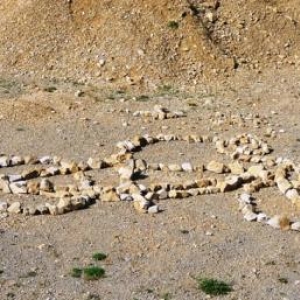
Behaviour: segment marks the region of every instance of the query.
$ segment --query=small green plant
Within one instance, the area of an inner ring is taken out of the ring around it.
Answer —
[[[177,21],[171,20],[173,21],[169,21],[167,27],[168,25],[168,28],[174,29],[178,29],[179,27],[179,23]]]
[[[218,280],[209,278],[197,278],[198,286],[198,288],[202,290],[205,293],[209,295],[225,295],[232,291],[232,286],[227,283],[223,281]]]
[[[76,268],[76,267],[72,269],[71,272],[71,276],[75,278],[80,278],[82,274],[83,270],[79,268]]]
[[[107,255],[103,253],[99,252],[95,253],[92,255],[92,257],[93,259],[97,261],[105,260],[107,257]]]
[[[104,277],[105,273],[105,270],[103,268],[96,266],[90,266],[83,269],[83,273],[84,279],[89,280],[96,280],[100,278]]]

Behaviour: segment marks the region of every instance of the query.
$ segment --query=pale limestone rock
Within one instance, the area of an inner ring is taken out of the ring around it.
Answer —
[[[0,191],[4,194],[9,194],[11,193],[11,189],[10,189],[8,180],[0,180]]]
[[[78,169],[79,171],[83,171],[84,172],[89,170],[90,168],[90,166],[86,163],[88,162],[82,161],[81,160],[78,164]]]
[[[181,167],[183,171],[187,172],[191,172],[193,171],[193,167],[192,167],[191,163],[187,162],[183,162],[185,163],[182,163]]]
[[[147,162],[145,160],[141,159],[137,159],[136,161],[135,159],[135,171],[138,172],[142,172],[146,170],[147,170]]]
[[[249,212],[249,211],[244,215],[244,219],[249,222],[252,222],[257,220],[258,215],[256,213],[252,212]]]
[[[64,170],[65,174],[70,173],[74,173],[79,171],[79,170],[78,166],[76,162],[72,161],[61,160],[60,165],[60,170]]]
[[[206,167],[207,170],[212,172],[214,173],[221,174],[225,171],[224,170],[225,167],[223,163],[215,161],[211,161]]]
[[[151,204],[152,203],[145,198],[139,194],[132,194],[133,200],[134,200],[133,202],[134,208],[138,211],[143,213],[147,213],[147,211]]]
[[[205,178],[197,180],[194,182],[196,183],[198,188],[203,188],[207,187],[211,185],[211,180],[207,179],[203,179]]]
[[[72,209],[71,198],[69,197],[63,197],[58,201],[57,206],[58,210],[61,214],[67,212],[71,211]]]
[[[133,201],[133,197],[129,194],[123,193],[124,194],[120,194],[120,200],[123,201],[129,201],[127,202]]]
[[[24,156],[24,161],[26,165],[29,164],[35,164],[39,162],[37,158],[36,157],[31,155],[26,155],[28,156]]]
[[[153,205],[149,207],[147,211],[149,215],[150,214],[156,214],[160,212],[159,206],[157,205]]]
[[[52,158],[49,156],[44,156],[40,158],[39,161],[41,164],[50,164],[52,162]]]
[[[75,196],[71,197],[71,204],[72,210],[77,210],[82,209],[88,206],[90,201],[89,197],[87,196],[83,196],[78,195],[80,196]]]
[[[40,183],[40,190],[43,191],[48,192],[52,192],[54,190],[54,186],[52,182],[49,180],[45,178],[43,178]]]
[[[111,189],[103,191],[103,192],[100,197],[101,201],[106,202],[115,202],[120,201],[119,195],[117,194],[115,189],[113,188],[111,188]]]
[[[239,176],[237,176],[233,175],[225,179],[225,181],[222,181],[218,182],[217,187],[222,191],[220,192],[225,192],[234,190],[240,187],[242,183],[242,181]]]
[[[244,173],[244,169],[243,165],[238,162],[239,161],[235,161],[231,163],[227,166],[229,167],[230,171],[233,175],[239,175],[243,173]]]
[[[300,196],[298,191],[296,190],[298,189],[289,189],[288,191],[287,189],[285,196],[289,199],[293,201],[298,201],[300,200]]]
[[[0,201],[0,212],[6,211],[8,207],[8,203],[4,201]]]
[[[182,167],[180,165],[176,164],[170,164],[169,166],[168,164],[168,169],[171,171],[176,172],[178,172],[182,171]]]
[[[16,182],[22,180],[22,175],[18,174],[10,174],[12,175],[8,175],[8,178],[9,182]]]
[[[27,194],[27,182],[25,181],[17,181],[19,182],[14,182],[9,185],[9,187],[13,194]]]
[[[173,189],[175,190],[170,190],[168,193],[168,198],[175,198],[173,199],[177,198],[181,198],[181,194],[179,190],[177,190]]]
[[[24,159],[20,156],[12,156],[10,160],[11,160],[11,165],[14,166],[20,165],[24,164]]]
[[[124,140],[126,141],[122,141],[117,143],[117,147],[122,150],[125,150],[127,152],[132,152],[136,148],[132,142],[128,140]]]
[[[300,231],[300,222],[295,222],[291,225],[291,229],[296,231]]]
[[[264,213],[259,213],[257,216],[257,222],[266,222],[268,218],[266,214]]]
[[[262,164],[258,164],[260,165],[254,165],[249,167],[247,171],[250,174],[256,177],[259,177],[259,175],[264,169],[264,165]]]
[[[127,166],[119,168],[118,173],[120,177],[120,180],[124,182],[125,181],[131,181],[133,174],[133,167]]]
[[[168,198],[168,194],[167,190],[162,188],[163,189],[161,189],[157,191],[156,190],[156,194],[159,200],[164,200]]]
[[[191,196],[195,196],[199,195],[200,192],[198,188],[192,188],[188,190],[189,195]]]
[[[0,156],[0,167],[6,167],[10,166],[10,161],[8,157],[6,156]]]
[[[50,176],[59,175],[60,173],[60,172],[59,168],[54,166],[51,166],[45,169],[45,171],[49,173]]]
[[[92,158],[90,157],[87,162],[88,166],[92,169],[100,169],[104,168],[105,164],[106,165],[104,161],[99,159]]]
[[[243,203],[250,204],[251,204],[252,200],[252,196],[251,195],[247,193],[244,193],[240,195],[238,201]]]
[[[276,229],[279,229],[286,230],[290,229],[290,220],[285,216],[281,216],[277,215],[273,217],[266,222],[267,224]]]
[[[194,188],[198,188],[198,186],[197,182],[193,181],[194,180],[191,180],[183,182],[181,190],[182,189],[186,190]]]
[[[286,194],[288,190],[293,188],[292,184],[286,179],[280,179],[282,180],[277,180],[276,183],[278,187],[278,188],[282,194]]]
[[[7,209],[8,212],[12,214],[17,214],[21,213],[21,203],[19,202],[13,202]]]

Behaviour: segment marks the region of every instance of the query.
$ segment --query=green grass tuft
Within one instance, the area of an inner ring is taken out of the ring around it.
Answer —
[[[105,270],[103,268],[96,266],[91,266],[83,269],[83,273],[84,279],[89,280],[96,280],[105,276]]]
[[[94,260],[98,261],[105,260],[107,257],[107,255],[103,253],[99,252],[95,253],[94,253],[92,257]]]
[[[206,278],[199,278],[197,279],[198,283],[198,288],[202,290],[205,293],[209,295],[225,295],[232,291],[232,289],[231,285],[223,281],[218,280],[214,279]]]

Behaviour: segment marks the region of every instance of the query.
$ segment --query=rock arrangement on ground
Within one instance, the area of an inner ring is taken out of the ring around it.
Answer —
[[[43,214],[59,215],[80,209],[86,208],[98,201],[108,202],[125,201],[132,202],[135,209],[142,213],[155,214],[160,212],[159,201],[167,199],[180,199],[193,196],[223,193],[241,189],[245,190],[238,198],[239,208],[246,221],[264,223],[276,228],[300,231],[300,220],[292,220],[285,216],[269,216],[257,208],[253,194],[263,188],[277,187],[280,193],[293,203],[296,207],[300,208],[300,166],[287,159],[271,157],[272,148],[264,141],[251,134],[240,134],[229,139],[223,139],[217,136],[191,134],[187,135],[159,134],[155,136],[145,135],[137,136],[117,143],[118,152],[106,158],[90,158],[86,161],[77,162],[68,160],[55,156],[45,156],[38,158],[32,156],[0,155],[0,168],[7,168],[24,165],[29,167],[19,174],[0,174],[0,191],[4,194],[23,195],[21,194],[38,195],[59,200],[54,204],[46,202],[38,205],[25,205],[17,201],[10,204],[5,201],[0,201],[0,217],[16,214],[32,215]],[[135,158],[134,153],[141,151],[146,147],[161,142],[171,143],[173,141],[184,141],[188,143],[209,143],[216,149],[217,153],[230,157],[230,163],[226,164],[220,161],[212,160],[206,164],[193,165],[189,162],[184,162],[180,164],[148,163],[144,160]],[[178,183],[167,182],[163,183],[152,183],[148,186],[138,182],[142,176],[147,176],[156,171],[169,172],[187,172],[194,175],[195,180],[189,180]],[[85,171],[94,170],[99,170],[112,167],[117,170],[119,178],[119,184],[115,186],[104,186],[94,180],[91,175],[87,175]],[[151,114],[154,119],[162,119],[185,116],[182,112],[171,112],[160,106],[155,106],[152,113],[137,112],[133,115],[142,117]],[[49,179],[53,176],[73,174],[75,183],[63,186],[57,186]]]

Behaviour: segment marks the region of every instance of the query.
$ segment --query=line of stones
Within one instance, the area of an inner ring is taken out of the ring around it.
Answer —
[[[172,198],[184,198],[192,196],[207,194],[215,194],[235,190],[243,186],[248,195],[238,199],[249,198],[244,207],[240,207],[245,219],[249,221],[262,221],[261,215],[257,214],[251,201],[251,194],[261,188],[277,185],[280,191],[295,204],[299,205],[299,180],[291,182],[287,179],[288,171],[299,171],[292,161],[278,159],[274,160],[264,157],[273,150],[264,142],[249,134],[243,134],[229,140],[223,140],[216,136],[215,137],[194,135],[181,136],[160,134],[155,137],[150,137],[149,135],[137,136],[131,140],[122,141],[117,144],[119,152],[103,160],[90,158],[87,162],[79,162],[67,161],[60,158],[45,156],[39,159],[28,156],[23,158],[19,156],[8,157],[4,155],[0,155],[0,167],[10,167],[25,164],[43,164],[42,168],[35,168],[31,170],[26,170],[21,174],[0,176],[0,190],[4,193],[41,195],[59,198],[58,204],[42,203],[36,207],[22,207],[19,202],[14,202],[9,206],[4,202],[0,202],[0,212],[19,213],[29,215],[49,213],[53,215],[62,214],[70,211],[88,207],[98,199],[102,201],[132,201],[135,208],[139,211],[147,213],[156,213],[160,211],[156,201]],[[193,166],[189,163],[164,165],[165,164],[148,164],[142,160],[133,159],[133,153],[142,150],[145,146],[162,141],[170,142],[174,140],[193,142],[214,142],[217,152],[230,155],[235,161],[227,166],[217,161],[212,161],[206,166]],[[148,187],[137,183],[134,179],[136,175],[153,169],[177,172],[183,171],[188,172],[196,172],[202,179],[189,181],[178,184],[153,184]],[[94,182],[91,177],[87,176],[84,172],[91,169],[100,169],[117,167],[120,179],[120,185],[116,187],[110,186],[102,187]],[[56,187],[47,177],[54,176],[60,174],[73,174],[79,184],[62,187]],[[224,180],[202,177],[205,171],[219,174],[230,173]],[[246,169],[241,165],[239,161],[252,162],[262,162],[262,164],[253,165]],[[297,228],[299,222],[286,221],[284,227],[293,229]],[[276,215],[278,222],[273,227],[279,226],[283,221]],[[27,180],[42,177],[40,182]],[[277,165],[275,172],[267,169]],[[266,223],[273,219],[265,216]],[[55,166],[46,166],[53,163]]]

